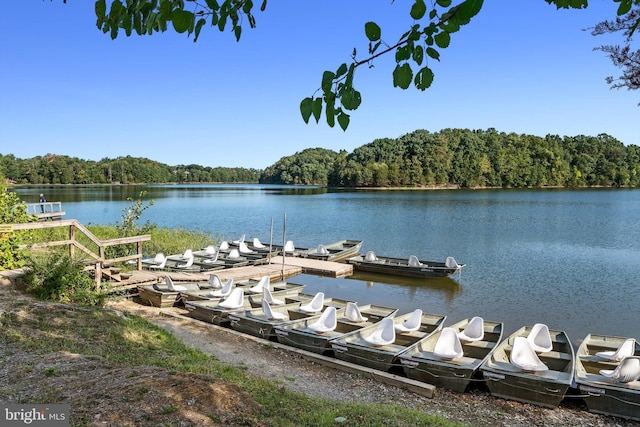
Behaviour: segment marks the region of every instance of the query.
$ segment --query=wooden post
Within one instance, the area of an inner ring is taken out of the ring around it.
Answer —
[[[102,261],[98,261],[96,262],[95,271],[95,275],[96,289],[99,290],[101,286],[102,266]]]
[[[69,255],[72,260],[74,258],[75,248],[74,244],[75,242],[75,225],[71,224],[69,227],[69,238],[72,243],[69,246]]]
[[[140,271],[142,270],[142,242],[138,241],[140,242],[137,242],[137,252],[138,256],[137,261],[137,270]]]

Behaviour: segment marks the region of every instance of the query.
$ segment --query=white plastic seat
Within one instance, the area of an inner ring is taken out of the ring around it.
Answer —
[[[216,254],[217,252],[215,246],[211,245],[208,245],[204,250],[205,255],[208,256],[212,256]]]
[[[373,251],[368,251],[365,256],[365,261],[373,262],[374,261],[378,261],[378,259],[376,255]]]
[[[449,360],[461,357],[464,355],[461,343],[456,330],[450,327],[446,327],[442,329],[436,343],[433,352],[436,357]]]
[[[225,251],[229,250],[229,243],[226,241],[222,241],[219,248],[220,251]]]
[[[209,278],[208,283],[209,287],[213,289],[220,289],[224,286],[223,285],[218,275],[216,274],[211,274]]]
[[[244,243],[245,237],[247,235],[243,234],[242,234],[240,238],[236,240],[233,240],[232,243],[239,245],[240,243]]]
[[[191,268],[193,264],[194,260],[194,256],[192,254],[191,257],[187,258],[186,262],[181,264],[179,264],[176,266],[177,268],[186,269]]]
[[[596,355],[601,358],[612,361],[620,361],[624,358],[629,356],[633,356],[635,352],[635,338],[629,338],[624,341],[617,350],[613,351],[605,351],[597,352]]]
[[[222,288],[209,292],[208,296],[215,297],[225,297],[229,295],[232,291],[234,287],[234,281],[230,277]]]
[[[482,340],[484,337],[484,321],[482,317],[476,316],[472,318],[464,329],[464,330],[457,334],[460,340],[470,342]]]
[[[619,383],[626,383],[640,379],[640,356],[629,356],[622,359],[622,360],[614,370],[600,370],[599,374]]]
[[[188,259],[194,257],[192,249],[186,249],[184,253],[181,256],[182,259]]]
[[[309,303],[300,306],[299,309],[301,311],[311,313],[319,312],[323,308],[324,302],[324,292],[319,292],[315,294],[315,295]]]
[[[165,276],[165,280],[167,287],[170,291],[177,292],[184,291],[188,290],[186,289],[188,288],[182,285],[178,285],[174,284],[170,276],[166,275]]]
[[[262,303],[262,309],[267,319],[272,320],[284,320],[288,318],[286,314],[278,312],[274,312],[271,307],[269,303],[263,298]]]
[[[228,259],[239,259],[240,257],[240,253],[238,249],[232,249],[227,256]]]
[[[266,248],[266,246],[258,239],[260,238],[253,238],[253,247],[261,249]]]
[[[460,266],[454,258],[450,256],[448,256],[445,261],[445,265],[447,268],[451,268],[455,269],[460,268]]]
[[[274,305],[281,305],[285,304],[285,301],[280,299],[274,298],[271,292],[268,287],[264,287],[263,290],[263,300],[266,300],[269,304]]]
[[[154,257],[153,264],[149,265],[148,267],[152,269],[164,269],[166,265],[167,259],[167,258],[163,253],[159,253]]]
[[[527,337],[527,339],[535,352],[540,353],[551,351],[553,348],[552,342],[548,327],[547,325],[539,323],[535,323]]]
[[[411,314],[403,323],[397,324],[394,327],[397,333],[401,333],[415,331],[419,329],[421,325],[422,316],[423,312],[421,309],[415,309]]]
[[[269,289],[270,283],[270,277],[268,276],[263,276],[256,285],[248,289],[248,292],[254,294],[258,294],[258,293],[262,294],[264,289]]]
[[[244,241],[243,241],[239,243],[239,247],[238,249],[240,253],[244,253],[246,254],[253,253],[254,251],[250,249]]]
[[[316,250],[317,254],[322,255],[329,255],[329,250],[327,250],[325,246],[321,244],[319,244]]]
[[[418,267],[423,265],[415,255],[411,255],[408,260],[408,265],[414,267]]]
[[[532,347],[528,339],[523,337],[516,337],[514,341],[510,357],[510,362],[515,366],[522,370],[535,372],[548,370],[548,367],[541,361]]]
[[[233,309],[242,307],[244,304],[244,290],[241,288],[235,288],[229,295],[228,297],[219,303],[219,306],[226,309]]]
[[[295,247],[293,241],[290,240],[286,242],[284,246],[284,252],[287,253],[292,253],[295,251]]]
[[[203,262],[206,263],[213,263],[217,262],[219,256],[219,252],[217,251],[209,257],[204,259]]]
[[[363,317],[356,303],[352,302],[347,302],[345,312],[345,316],[349,321],[354,322],[365,322],[369,319],[367,317]]]
[[[391,344],[395,341],[396,335],[393,318],[388,317],[381,320],[377,325],[372,334],[363,338],[366,342],[375,346],[382,346]]]
[[[317,333],[322,333],[332,331],[337,327],[337,311],[335,307],[331,306],[332,307],[327,307],[317,321],[307,325],[307,328]]]

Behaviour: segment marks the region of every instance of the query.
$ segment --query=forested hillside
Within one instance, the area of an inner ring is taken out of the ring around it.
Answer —
[[[96,162],[63,155],[48,154],[43,157],[39,156],[29,159],[20,159],[11,154],[4,155],[0,154],[0,171],[10,182],[18,184],[103,184],[120,183],[125,184],[134,183],[213,182],[257,182],[260,171],[253,169],[218,167],[212,168],[193,164],[187,165],[169,166],[146,158],[120,157],[114,159],[106,158]]]
[[[562,137],[551,135],[544,137],[502,133],[495,130],[446,129],[436,133],[418,130],[396,139],[379,139],[355,149],[351,154],[323,149],[309,149],[283,158],[263,171],[259,182],[290,184],[312,184],[353,187],[419,186],[498,187],[508,188],[557,186],[564,187],[599,186],[636,187],[640,185],[640,147],[633,145],[626,146],[609,135]]]

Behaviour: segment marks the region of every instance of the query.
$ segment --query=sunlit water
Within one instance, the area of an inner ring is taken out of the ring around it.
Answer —
[[[447,324],[476,315],[504,322],[507,334],[523,325],[543,322],[556,329],[565,329],[575,343],[589,333],[607,334],[640,338],[640,190],[534,190],[329,192],[325,189],[250,185],[168,185],[139,187],[122,186],[21,188],[17,191],[26,202],[37,202],[38,194],[44,191],[49,201],[62,201],[66,217],[96,224],[117,223],[128,203],[126,197],[136,198],[142,188],[155,203],[142,217],[163,226],[200,229],[228,239],[237,239],[242,233],[268,242],[272,220],[274,242],[281,243],[285,236],[299,247],[310,247],[343,239],[364,240],[363,251],[372,250],[381,255],[405,257],[414,254],[422,259],[441,260],[450,255],[466,265],[461,275],[442,280],[414,280],[410,284],[384,283],[379,278],[333,279],[303,275],[290,280],[307,284],[305,292],[323,291],[328,295],[368,303],[397,307],[404,313],[418,307],[428,312],[448,315]],[[286,213],[286,231],[282,227]]]

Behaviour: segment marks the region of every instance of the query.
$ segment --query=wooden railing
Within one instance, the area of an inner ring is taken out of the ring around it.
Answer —
[[[58,220],[62,218],[66,213],[62,209],[61,202],[41,202],[37,203],[30,203],[26,204],[28,214],[37,216],[39,221],[48,220]]]
[[[138,270],[142,270],[142,242],[151,240],[151,235],[144,235],[102,240],[97,237],[77,220],[58,220],[60,221],[14,224],[5,226],[12,231],[67,227],[69,228],[68,239],[56,241],[37,243],[28,246],[32,248],[44,248],[48,247],[68,245],[69,249],[69,255],[74,258],[76,248],[89,257],[88,264],[93,266],[95,270],[96,285],[99,287],[101,284],[103,268],[119,262],[123,262],[135,260],[136,264]],[[129,244],[136,244],[136,253],[131,255],[115,258],[107,259],[105,255],[106,249],[108,247]],[[76,239],[76,231],[80,232],[92,243],[97,247],[97,252],[88,248]]]

